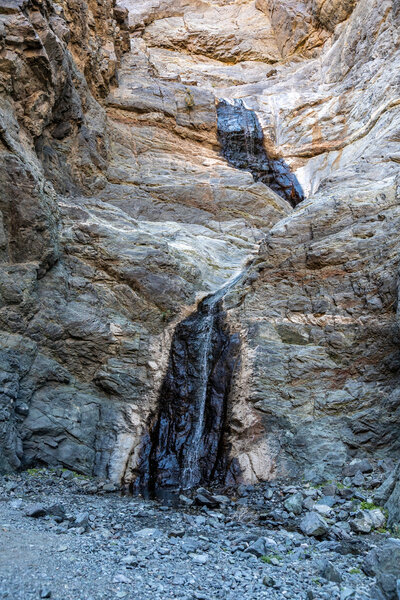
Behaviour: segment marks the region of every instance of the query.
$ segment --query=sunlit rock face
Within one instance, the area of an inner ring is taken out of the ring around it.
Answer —
[[[110,2],[45,2],[0,0],[0,229],[1,359],[0,468],[5,471],[41,461],[133,483],[150,419],[158,407],[176,325],[194,312],[200,299],[222,287],[248,260],[256,259],[249,276],[223,300],[226,328],[240,338],[240,363],[230,391],[226,440],[241,479],[254,482],[313,466],[330,474],[350,456],[367,452],[380,455],[396,450],[399,416],[397,304],[400,104],[398,89],[400,11],[393,0],[253,1],[124,0],[120,7]],[[285,162],[304,190],[305,200],[295,208],[251,173],[227,163],[218,139],[216,106],[222,101],[238,102],[257,116],[267,154]]]

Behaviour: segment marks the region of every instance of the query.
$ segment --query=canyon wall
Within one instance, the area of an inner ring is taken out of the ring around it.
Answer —
[[[117,6],[110,0],[0,0],[0,374],[2,381],[0,413],[0,470],[6,471],[38,463],[55,464],[129,483],[135,478],[144,439],[168,365],[169,350],[176,325],[194,311],[200,299],[216,291],[253,259],[246,281],[224,298],[227,324],[240,338],[240,363],[234,375],[228,414],[229,457],[238,464],[238,479],[252,481],[314,469],[333,474],[351,456],[367,453],[385,457],[399,450],[400,361],[397,311],[400,130],[399,46],[400,4],[395,0],[252,0],[124,0]],[[218,135],[217,104],[240,102],[258,117],[268,157],[283,161],[293,171],[306,196],[296,208],[263,182],[224,160]]]

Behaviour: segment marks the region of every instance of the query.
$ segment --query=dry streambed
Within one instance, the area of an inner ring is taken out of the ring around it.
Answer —
[[[336,599],[398,598],[400,543],[386,527],[386,510],[373,506],[373,497],[386,477],[383,468],[373,471],[364,461],[339,482],[322,482],[311,473],[309,482],[294,485],[281,482],[252,486],[242,486],[223,495],[199,489],[191,497],[181,496],[178,507],[163,506],[156,502],[122,495],[112,484],[83,478],[67,470],[31,470],[17,475],[5,476],[0,481],[0,598],[71,600],[93,600],[121,598],[140,600],[173,598],[206,600],[221,599]]]

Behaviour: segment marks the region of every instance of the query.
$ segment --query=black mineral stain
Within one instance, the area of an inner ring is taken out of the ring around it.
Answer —
[[[304,193],[297,179],[283,159],[275,159],[270,157],[265,149],[263,132],[257,116],[255,112],[246,108],[241,100],[236,99],[231,103],[222,99],[217,106],[217,117],[218,135],[224,157],[230,164],[236,168],[249,171],[252,175],[255,181],[260,181],[268,186],[293,206],[299,204],[304,198]]]
[[[238,333],[231,333],[225,323],[225,314],[222,308],[221,293],[204,299],[196,311],[176,326],[171,346],[168,367],[160,393],[157,412],[147,437],[143,442],[142,459],[132,491],[167,500],[179,491],[214,482],[223,482],[228,466],[228,449],[226,440],[228,403],[233,375],[239,360],[240,341]]]

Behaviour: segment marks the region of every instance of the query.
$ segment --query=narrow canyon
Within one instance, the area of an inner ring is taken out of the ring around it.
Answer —
[[[215,508],[223,491],[278,485],[280,481],[324,485],[381,470],[386,475],[374,483],[391,532],[400,523],[400,342],[398,289],[400,246],[400,2],[396,0],[0,0],[0,475],[21,478],[30,470],[68,471],[123,492],[131,502],[164,502],[166,507],[188,501]],[[400,575],[392,596],[379,587],[376,598],[398,599]],[[372,506],[372,495],[358,499]]]

